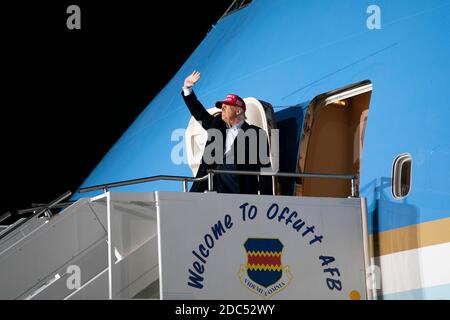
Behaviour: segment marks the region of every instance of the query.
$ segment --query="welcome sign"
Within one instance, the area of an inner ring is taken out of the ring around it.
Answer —
[[[159,228],[160,276],[161,298],[166,299],[350,299],[366,299],[361,203],[361,199],[343,199],[203,193],[182,193],[156,192],[156,198]]]

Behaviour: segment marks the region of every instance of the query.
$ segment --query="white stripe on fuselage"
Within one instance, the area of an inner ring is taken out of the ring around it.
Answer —
[[[376,265],[380,266],[381,272],[381,277],[382,295],[395,293],[429,287],[437,286],[450,283],[450,242],[442,244],[404,251],[382,256],[376,258]]]

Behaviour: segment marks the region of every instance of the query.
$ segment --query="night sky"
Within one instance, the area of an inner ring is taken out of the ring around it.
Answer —
[[[33,203],[47,203],[68,190],[75,191],[83,181],[122,134],[155,96],[173,76],[231,4],[232,0],[196,1],[160,1],[91,1],[28,1],[15,4],[2,4],[1,11],[2,56],[1,135],[2,172],[0,213],[27,208]],[[68,30],[66,26],[67,15],[66,10],[71,3],[81,7],[81,30]]]

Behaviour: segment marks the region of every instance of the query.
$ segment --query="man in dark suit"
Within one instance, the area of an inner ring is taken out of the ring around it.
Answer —
[[[222,110],[221,116],[213,116],[207,112],[196,96],[192,89],[195,84],[200,78],[200,72],[195,71],[185,79],[182,96],[193,117],[197,120],[208,133],[208,139],[199,169],[195,177],[201,177],[207,174],[208,169],[251,171],[259,171],[263,168],[270,170],[269,152],[267,135],[264,130],[256,126],[250,125],[245,121],[246,104],[239,96],[232,94],[227,95],[226,100],[216,102],[216,107]],[[272,194],[272,178],[268,176],[243,175],[215,174],[213,183],[215,192],[224,193],[257,194],[259,190],[261,194]],[[204,192],[207,188],[207,181],[193,183],[190,192]],[[215,150],[224,151],[216,157]],[[213,142],[219,148],[209,148]],[[205,151],[212,149],[210,154]],[[221,139],[217,139],[219,134]],[[266,148],[261,148],[262,144]]]

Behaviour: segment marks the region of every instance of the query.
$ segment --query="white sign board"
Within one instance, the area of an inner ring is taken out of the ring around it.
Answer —
[[[200,193],[180,193],[156,192],[156,198],[159,228],[159,249],[161,298],[166,299],[361,299],[366,299],[361,199],[345,199]]]

